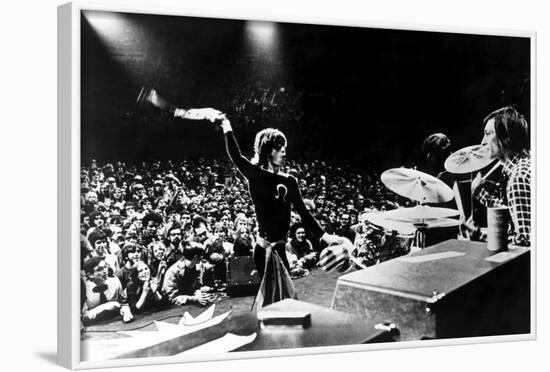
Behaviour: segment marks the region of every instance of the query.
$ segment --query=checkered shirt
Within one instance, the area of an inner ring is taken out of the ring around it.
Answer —
[[[531,164],[529,155],[517,155],[511,159],[507,160],[503,167],[502,172],[506,187],[505,189],[499,188],[495,188],[493,184],[481,185],[476,192],[475,195],[480,202],[487,207],[508,206],[513,225],[512,243],[519,245],[526,246],[530,246],[531,220]]]

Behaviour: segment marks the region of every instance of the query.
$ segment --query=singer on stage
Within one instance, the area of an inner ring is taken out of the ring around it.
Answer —
[[[296,298],[296,292],[288,273],[289,267],[285,252],[285,248],[290,222],[291,204],[295,208],[302,218],[302,222],[315,238],[320,239],[337,250],[352,249],[353,245],[348,239],[325,233],[318,223],[306,208],[299,191],[297,180],[293,177],[280,171],[286,160],[286,149],[287,141],[285,135],[281,131],[271,128],[265,129],[256,134],[254,148],[255,155],[251,161],[242,155],[231,125],[230,121],[221,114],[220,121],[224,134],[227,153],[234,164],[248,181],[250,194],[255,207],[259,229],[259,234],[253,255],[256,267],[262,280],[261,288],[254,305],[259,308],[274,302],[290,297]],[[338,266],[335,261],[332,266]]]

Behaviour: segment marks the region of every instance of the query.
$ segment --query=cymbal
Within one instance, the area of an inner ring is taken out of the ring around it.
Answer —
[[[460,149],[449,156],[446,160],[444,164],[445,169],[451,173],[460,174],[475,172],[489,165],[494,160],[491,159],[488,147],[480,145],[473,145]]]
[[[404,212],[395,212],[402,209],[380,212],[367,212],[361,215],[361,220],[365,220],[388,231],[395,231],[401,235],[411,235],[415,233],[418,227],[414,224],[423,220],[422,219],[408,218],[398,215],[401,214],[405,214],[409,213],[408,211]],[[444,217],[442,218],[430,219],[426,219],[423,221],[426,225],[427,228],[435,228],[460,226],[460,220]],[[445,213],[435,212],[442,214],[451,214],[449,213]],[[409,210],[412,208],[403,208]]]
[[[438,219],[426,221],[427,227],[428,228],[434,228],[453,227],[458,226],[461,224],[460,220],[451,218],[441,218],[443,219]]]
[[[402,235],[411,235],[415,233],[417,228],[415,227],[413,223],[406,221],[400,221],[389,219],[387,211],[381,212],[374,211],[376,212],[367,212],[362,215],[362,219],[367,221],[388,231],[395,231]]]
[[[454,198],[454,194],[451,188],[442,181],[437,178],[423,172],[406,168],[393,168],[382,173],[381,178],[382,182],[391,190],[396,193],[407,198],[424,203],[441,203],[449,201]]]
[[[420,205],[413,207],[396,209],[386,212],[386,218],[398,221],[417,222],[427,220],[438,220],[459,215],[459,211],[457,210],[447,208],[433,207],[425,205]]]

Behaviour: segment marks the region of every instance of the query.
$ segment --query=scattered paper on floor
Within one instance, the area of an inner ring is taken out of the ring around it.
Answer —
[[[152,346],[165,341],[185,335],[193,333],[206,328],[220,324],[232,312],[230,310],[213,318],[210,314],[211,308],[206,310],[207,314],[203,319],[209,316],[212,318],[194,325],[176,324],[160,321],[154,321],[157,331],[119,331],[117,334],[131,337],[121,337],[104,340],[84,340],[81,344],[82,360],[104,360],[111,359],[119,355]]]
[[[230,333],[228,333],[220,338],[209,342],[194,348],[190,349],[176,355],[197,354],[209,354],[226,353],[248,344],[254,341],[258,334],[254,333],[248,336],[241,336]]]

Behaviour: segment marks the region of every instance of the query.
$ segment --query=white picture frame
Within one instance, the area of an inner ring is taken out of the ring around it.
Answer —
[[[239,354],[186,357],[161,357],[126,360],[95,361],[85,362],[81,361],[80,343],[79,274],[79,254],[73,248],[79,246],[79,222],[80,204],[79,193],[80,147],[80,63],[80,13],[85,10],[138,13],[158,15],[190,16],[235,19],[246,19],[279,22],[304,23],[424,31],[524,37],[531,39],[531,126],[532,152],[536,150],[536,137],[535,92],[536,36],[535,32],[497,30],[441,28],[409,24],[393,24],[366,22],[349,23],[337,20],[295,18],[291,17],[282,18],[259,17],[247,14],[235,15],[196,12],[184,9],[171,9],[139,6],[103,5],[81,2],[74,2],[58,7],[58,278],[58,353],[59,363],[66,368],[80,369],[145,365],[250,358],[358,351],[477,343],[532,340],[536,338],[535,278],[536,272],[536,250],[531,251],[531,333],[518,335],[445,340],[399,343],[314,348],[305,350],[300,349],[274,350]],[[536,207],[536,190],[534,190],[533,206]],[[533,236],[537,235],[533,224]],[[533,159],[533,170],[537,160]],[[536,217],[536,208],[533,209]],[[536,184],[536,172],[534,178]]]

